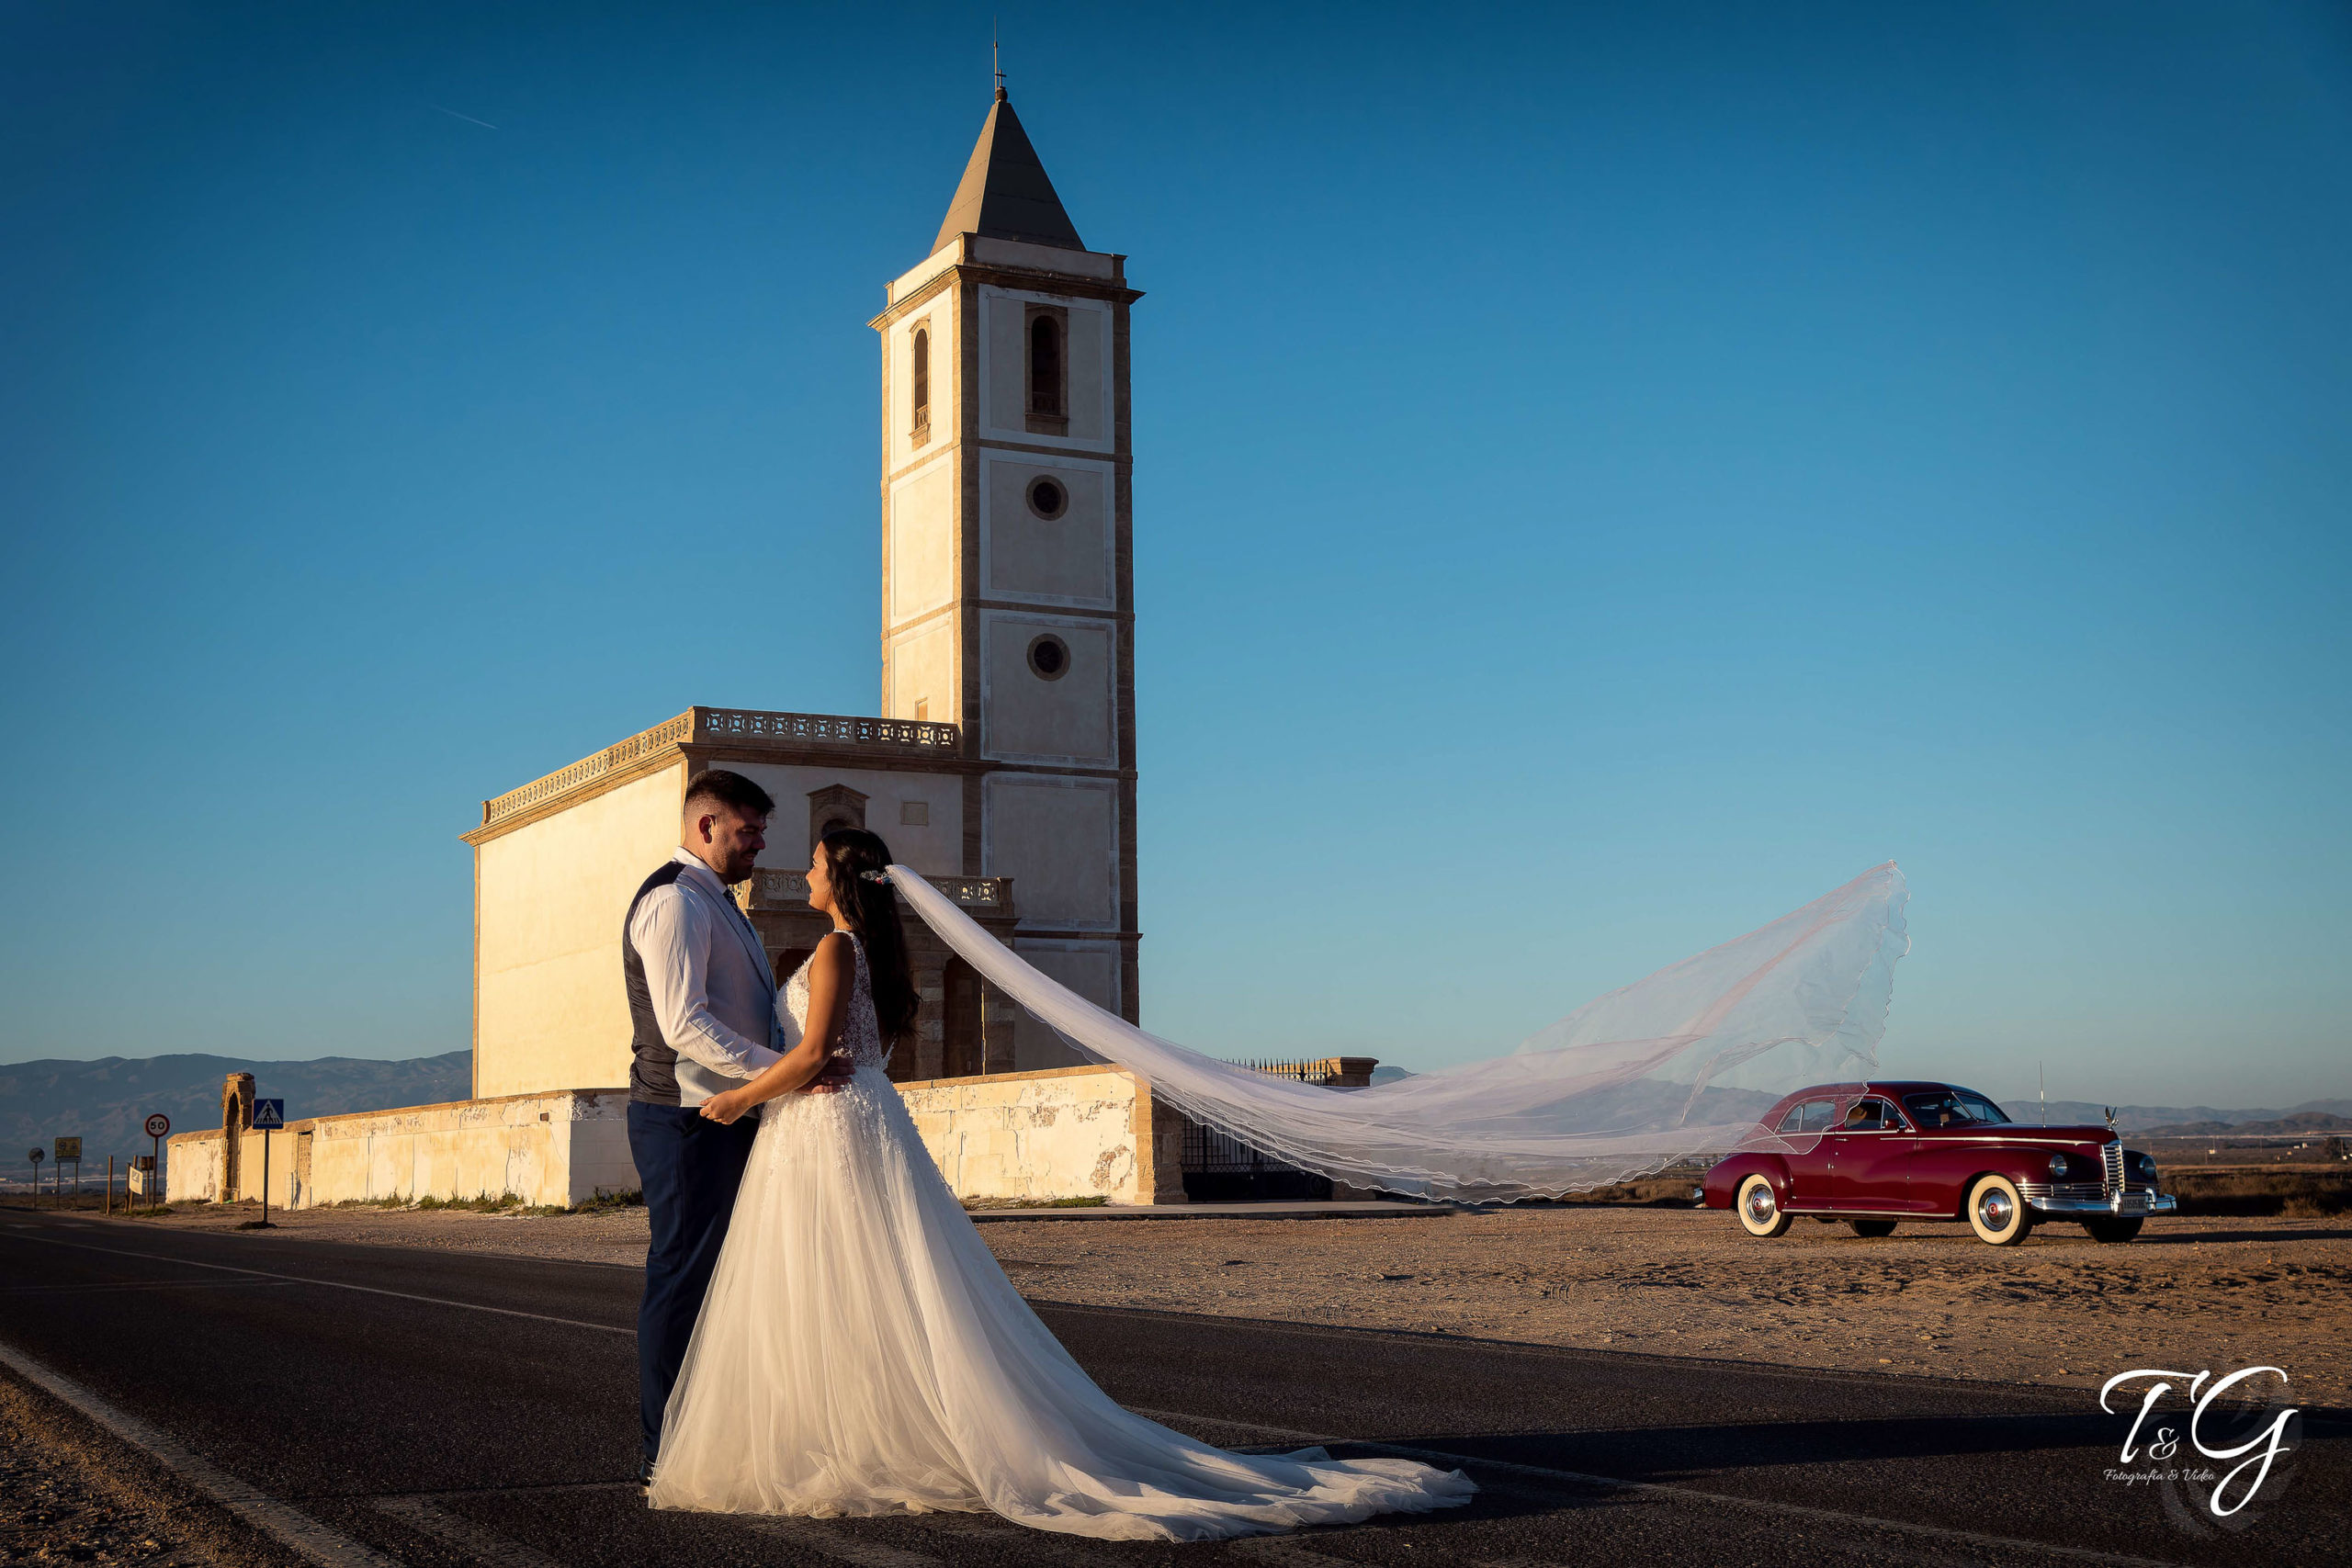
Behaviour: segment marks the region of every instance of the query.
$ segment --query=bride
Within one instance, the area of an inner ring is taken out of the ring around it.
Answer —
[[[910,1033],[917,1009],[884,840],[860,829],[826,833],[810,858],[808,900],[835,926],[778,997],[788,1052],[752,1081],[705,1101],[701,1114],[727,1123],[766,1103],[725,1244],[667,1411],[648,1499],[654,1507],[831,1517],[910,1511],[988,1511],[1040,1529],[1110,1539],[1200,1540],[1465,1504],[1477,1488],[1466,1476],[1401,1460],[1332,1461],[1320,1448],[1268,1457],[1218,1450],[1119,1407],[1091,1382],[1016,1292],[933,1163],[884,1067],[892,1043]],[[832,1056],[854,1068],[838,1092],[804,1093]]]

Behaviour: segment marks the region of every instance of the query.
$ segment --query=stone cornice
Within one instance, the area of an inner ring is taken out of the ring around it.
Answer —
[[[765,761],[852,763],[863,761],[957,772],[963,758],[962,738],[956,725],[906,720],[696,706],[665,722],[505,795],[482,802],[482,825],[460,838],[474,846],[674,763],[719,752]]]
[[[1069,298],[1094,299],[1119,305],[1129,305],[1144,297],[1144,291],[1127,288],[1123,283],[1048,271],[1018,268],[1001,264],[978,264],[967,260],[950,264],[917,287],[904,300],[894,301],[867,323],[878,333],[924,306],[947,286],[967,282]]]

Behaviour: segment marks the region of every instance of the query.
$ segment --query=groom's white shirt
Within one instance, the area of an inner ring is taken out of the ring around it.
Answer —
[[[681,1107],[691,1107],[752,1077],[779,1058],[775,981],[763,950],[724,885],[701,859],[681,846],[673,855],[684,868],[673,883],[647,891],[628,923],[628,938],[642,963],[652,1008],[665,1043],[679,1054],[675,1072]]]

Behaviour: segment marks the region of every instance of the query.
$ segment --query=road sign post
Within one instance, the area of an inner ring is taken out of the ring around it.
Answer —
[[[75,1168],[75,1183],[77,1199],[79,1192],[79,1167],[82,1156],[82,1139],[77,1136],[59,1136],[53,1140],[54,1172],[53,1182],[62,1201],[62,1178],[63,1165],[70,1159]]]
[[[40,1190],[40,1166],[45,1156],[45,1151],[38,1146],[34,1146],[28,1154],[33,1168],[33,1196],[37,1209]]]
[[[257,1228],[272,1228],[268,1220],[270,1132],[284,1125],[282,1099],[258,1099],[254,1101],[253,1126],[264,1133],[264,1156],[261,1190],[261,1216]]]
[[[160,1139],[169,1133],[171,1123],[167,1115],[159,1112],[152,1114],[145,1120],[144,1128],[153,1142],[148,1180],[150,1188],[150,1213],[159,1210],[161,1201],[159,1189],[162,1168],[160,1160]]]

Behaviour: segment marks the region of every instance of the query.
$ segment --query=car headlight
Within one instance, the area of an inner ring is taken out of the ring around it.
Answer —
[[[2133,1173],[2140,1179],[2153,1185],[2157,1177],[2157,1168],[2152,1155],[2144,1152],[2134,1152],[2131,1157]]]
[[[2049,1168],[2052,1180],[2064,1180],[2072,1169],[2072,1164],[2066,1156],[2061,1153],[2050,1156]]]

